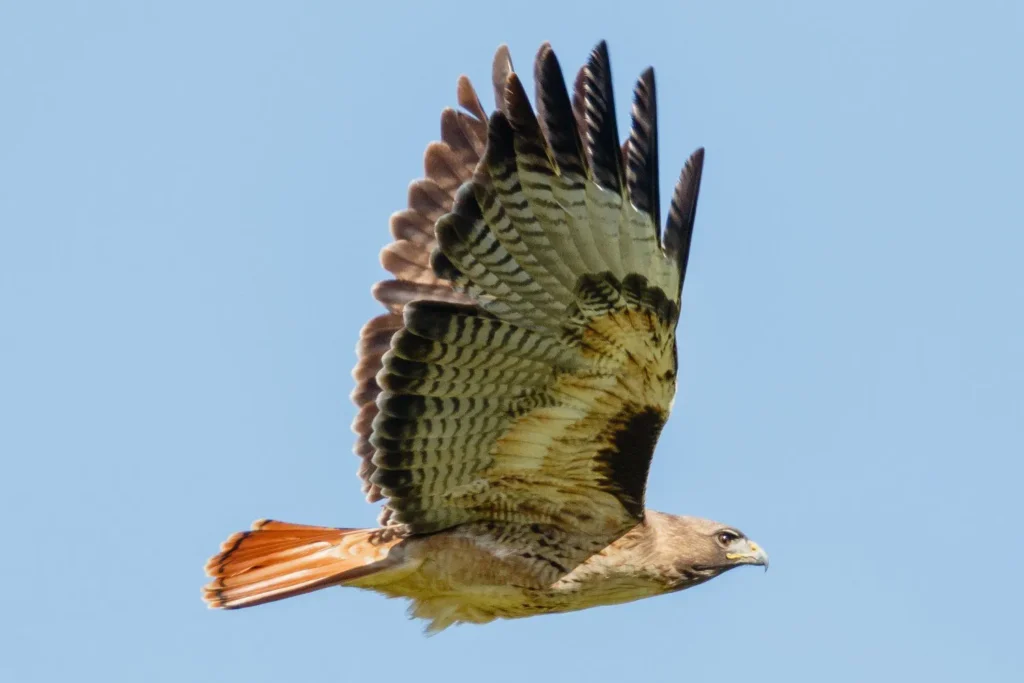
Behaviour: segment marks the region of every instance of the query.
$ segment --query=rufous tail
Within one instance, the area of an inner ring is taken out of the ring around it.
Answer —
[[[399,540],[382,537],[381,529],[343,529],[292,524],[270,520],[261,520],[254,523],[250,531],[235,534],[222,544],[220,553],[210,559],[205,568],[207,575],[214,579],[203,588],[203,598],[211,608],[235,609],[266,603],[340,584],[378,572],[385,567],[388,550]]]

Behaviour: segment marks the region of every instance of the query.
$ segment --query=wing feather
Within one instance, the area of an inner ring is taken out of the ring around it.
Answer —
[[[676,263],[678,275],[678,290],[681,291],[688,261],[704,159],[704,148],[699,148],[690,157],[686,163],[675,187],[670,206],[664,239],[664,252]]]
[[[618,194],[624,189],[622,162],[614,102],[609,55],[606,42],[602,41],[593,49],[583,72],[583,108],[585,112],[586,132],[586,143],[595,182],[601,187]]]

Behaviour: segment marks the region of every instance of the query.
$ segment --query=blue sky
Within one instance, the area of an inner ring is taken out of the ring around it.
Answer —
[[[0,573],[0,680],[63,681],[531,680],[1000,681],[1016,678],[1022,596],[1021,487],[1024,447],[1024,133],[1024,10],[1015,2],[616,3],[596,0],[583,3],[245,3],[15,2],[0,5],[0,510],[7,521]],[[369,296],[391,212],[399,208],[461,72],[486,86],[493,48],[506,41],[524,74],[542,40],[552,41],[565,68],[574,70],[601,37],[609,40],[620,110],[625,116],[632,79],[650,63],[658,76],[663,199],[688,152],[702,144],[708,153],[680,332],[681,380],[676,409],[657,450],[648,497],[653,508],[720,519],[746,531],[772,553],[772,571],[739,570],[685,593],[588,612],[454,629],[428,640],[399,603],[356,591],[333,590],[252,610],[215,614],[201,605],[202,564],[225,536],[259,517],[344,526],[372,525],[377,510],[361,501],[351,448],[350,371],[358,328],[379,309]]]

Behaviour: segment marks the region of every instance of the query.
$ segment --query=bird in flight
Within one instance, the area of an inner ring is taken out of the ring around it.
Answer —
[[[363,490],[370,502],[384,501],[379,527],[367,529],[316,527],[264,520],[229,538],[208,564],[204,599],[212,608],[244,608],[333,586],[352,586],[411,600],[410,615],[428,620],[428,633],[459,623],[479,623],[621,603],[687,589],[741,565],[769,566],[766,552],[733,526],[645,509],[645,489],[655,445],[671,409],[677,383],[676,331],[704,158],[703,148],[689,156],[673,193],[664,230],[660,228],[656,94],[653,69],[645,70],[635,85],[629,137],[619,144],[607,45],[597,44],[569,90],[550,44],[542,45],[534,63],[534,110],[504,46],[498,49],[491,72],[497,109],[488,117],[467,77],[458,80],[458,110],[446,108],[441,117],[441,140],[426,147],[424,177],[410,185],[407,207],[389,220],[394,240],[381,253],[382,264],[394,277],[376,284],[372,294],[388,311],[364,325],[358,346],[355,433]]]

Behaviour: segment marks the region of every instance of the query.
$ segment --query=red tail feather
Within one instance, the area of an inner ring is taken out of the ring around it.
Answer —
[[[343,529],[298,525],[270,520],[261,520],[253,524],[251,531],[235,534],[222,544],[221,552],[208,561],[205,572],[214,580],[203,588],[203,597],[210,607],[231,609],[252,606],[309,592],[367,576],[383,568],[379,563],[387,557],[388,551],[397,541],[381,541],[378,529]]]

